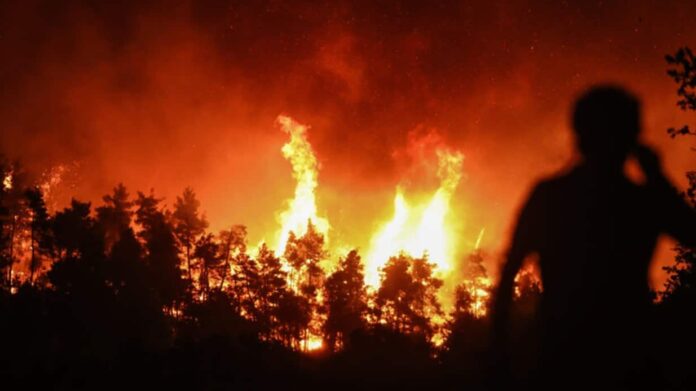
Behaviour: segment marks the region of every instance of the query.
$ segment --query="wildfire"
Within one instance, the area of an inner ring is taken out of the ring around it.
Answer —
[[[487,306],[490,296],[490,292],[492,285],[491,279],[484,274],[470,277],[468,281],[465,282],[465,286],[471,295],[472,301],[470,306],[470,310],[473,315],[477,317],[484,317],[487,313]],[[478,257],[479,261],[482,261],[479,251],[481,242],[485,233],[485,228],[482,228],[479,233],[474,247],[475,251],[471,258]]]
[[[324,347],[324,342],[321,336],[311,336],[308,338],[300,342],[302,349],[306,352],[312,352],[322,350]]]
[[[13,171],[9,171],[5,176],[3,179],[3,186],[4,190],[11,190],[13,186]]]
[[[469,283],[468,288],[472,296],[471,311],[472,314],[477,317],[482,317],[486,315],[487,311],[487,304],[490,297],[490,291],[492,284],[491,280],[486,277],[477,277]]]
[[[54,195],[54,192],[63,181],[66,174],[69,170],[68,166],[61,164],[51,168],[43,173],[42,172],[41,181],[39,185],[45,199],[47,208],[51,211],[55,210],[57,206]]]
[[[454,263],[454,252],[456,245],[456,241],[452,234],[453,230],[449,225],[448,217],[451,210],[450,205],[451,199],[461,179],[461,169],[463,158],[462,153],[438,150],[438,170],[437,175],[440,181],[439,187],[426,203],[414,205],[408,203],[401,188],[397,187],[394,202],[394,213],[392,219],[385,224],[373,237],[370,250],[367,256],[365,275],[366,284],[374,288],[379,285],[379,271],[390,257],[402,252],[415,257],[426,255],[436,266],[435,272],[445,274],[451,270]]]
[[[437,189],[420,202],[408,199],[402,186],[397,186],[393,203],[393,215],[372,237],[365,261],[365,282],[368,287],[375,289],[380,285],[380,271],[391,257],[404,253],[415,258],[426,256],[435,266],[433,271],[440,278],[444,279],[451,276],[456,260],[458,243],[455,236],[457,231],[453,225],[451,202],[462,176],[463,154],[444,148],[435,149],[437,166],[436,175],[438,182]],[[289,199],[285,208],[278,216],[280,228],[276,234],[275,255],[280,258],[284,268],[288,273],[287,286],[297,294],[304,294],[300,288],[301,272],[293,269],[297,267],[297,259],[292,264],[286,258],[286,249],[292,232],[299,237],[308,233],[308,222],[326,239],[330,226],[328,218],[318,216],[316,194],[319,164],[307,137],[308,126],[299,123],[290,117],[281,115],[277,119],[277,123],[290,139],[281,149],[284,158],[290,162],[296,184],[293,198]],[[490,288],[490,281],[485,275],[485,269],[481,264],[482,258],[477,250],[477,264],[483,274],[469,275],[464,285],[472,301],[470,311],[477,316],[484,316]],[[310,314],[311,320],[305,337],[296,345],[301,351],[309,352],[324,349],[325,343],[320,332],[324,314],[313,308]],[[447,320],[446,316],[437,314],[429,320],[435,325],[443,325]],[[437,345],[444,341],[444,336],[436,332],[431,341]],[[320,308],[324,301],[323,292],[319,291],[314,299]],[[475,250],[479,247],[484,232],[482,229],[476,241]],[[338,249],[332,247],[332,252],[336,253]]]
[[[308,127],[297,122],[290,117],[281,115],[277,118],[277,122],[283,131],[290,135],[290,141],[283,146],[281,150],[283,155],[292,165],[293,176],[296,181],[295,193],[286,210],[279,215],[279,220],[281,228],[277,235],[276,256],[281,256],[284,252],[290,232],[300,235],[304,234],[310,221],[326,239],[330,225],[327,219],[317,215],[315,191],[318,184],[318,173],[319,165],[311,146],[306,137]]]
[[[485,228],[482,228],[479,233],[476,240],[474,248],[476,250],[478,250],[480,247],[481,242],[485,233]]]

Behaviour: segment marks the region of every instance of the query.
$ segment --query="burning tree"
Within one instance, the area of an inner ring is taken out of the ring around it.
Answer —
[[[0,229],[0,263],[3,273],[3,285],[11,290],[18,285],[19,279],[15,274],[14,265],[20,261],[24,254],[26,249],[23,245],[26,241],[29,224],[31,220],[30,211],[27,205],[26,192],[28,185],[27,175],[19,163],[10,163],[1,157],[0,164],[3,179],[0,194]]]
[[[185,257],[188,279],[193,281],[192,260],[192,253],[199,238],[205,231],[208,225],[206,218],[199,213],[200,202],[191,188],[187,187],[181,196],[176,198],[174,209],[172,216],[175,236],[178,241],[183,248]]]
[[[30,249],[29,268],[30,271],[29,280],[30,285],[34,283],[34,277],[41,268],[44,259],[50,259],[53,254],[53,241],[52,232],[50,228],[51,221],[44,200],[42,192],[38,187],[27,189],[25,193],[29,217],[28,227],[30,232],[29,237],[29,245]]]
[[[247,243],[246,239],[247,235],[247,230],[245,226],[241,225],[234,225],[228,230],[222,230],[217,237],[220,243],[221,263],[218,274],[219,278],[218,288],[223,290],[229,274],[234,264],[241,264],[249,258],[247,254]],[[243,261],[242,257],[246,257]]]
[[[464,282],[457,287],[455,294],[455,313],[468,313],[475,317],[484,317],[487,313],[488,300],[490,297],[490,290],[492,285],[483,262],[484,258],[480,250],[477,249],[469,255],[465,263],[464,278]]]
[[[390,259],[381,272],[381,284],[375,295],[373,311],[376,315],[377,323],[386,325],[401,333],[421,335],[427,340],[431,340],[437,331],[437,325],[432,321],[441,318],[443,314],[437,296],[438,289],[443,285],[443,281],[433,276],[434,265],[428,262],[427,257],[419,258],[413,258],[403,253]]]
[[[344,257],[339,260],[338,269],[329,276],[324,284],[325,296],[325,306],[326,320],[323,328],[323,332],[328,348],[333,351],[340,348],[346,344],[349,335],[354,331],[365,327],[365,318],[367,310],[367,292],[364,283],[363,265],[356,249],[352,250]]]
[[[219,269],[222,264],[222,256],[220,246],[215,237],[211,232],[203,235],[195,242],[195,249],[193,253],[193,258],[198,260],[199,269],[197,285],[200,299],[206,298],[210,292],[210,276],[213,271]]]

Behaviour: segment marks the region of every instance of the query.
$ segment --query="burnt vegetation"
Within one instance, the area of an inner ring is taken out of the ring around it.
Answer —
[[[283,255],[264,245],[250,250],[244,225],[235,225],[216,233],[210,231],[194,191],[187,187],[169,209],[154,192],[133,194],[121,183],[97,205],[77,200],[50,214],[41,188],[14,162],[1,160],[0,178],[7,178],[0,188],[0,330],[3,348],[0,357],[0,384],[32,388],[43,386],[57,389],[144,387],[189,387],[197,389],[262,388],[280,385],[295,388],[344,387],[367,384],[370,388],[458,385],[472,389],[486,388],[490,373],[488,310],[478,296],[490,291],[481,253],[473,253],[465,261],[469,278],[455,290],[452,310],[445,311],[436,294],[442,285],[428,259],[395,254],[382,269],[379,289],[371,290],[365,286],[361,256],[357,249],[344,254],[328,254],[322,235],[310,223],[304,236],[290,235]],[[671,384],[696,386],[694,358],[684,353],[696,351],[694,311],[696,303],[696,250],[679,246],[674,264],[666,269],[670,278],[653,307],[662,324],[654,336],[664,347],[656,365],[663,369]],[[534,311],[542,289],[535,275],[525,271],[517,277],[514,310],[515,374],[522,379],[533,367]],[[679,108],[694,111],[695,60],[688,48],[666,58],[671,67],[668,74],[679,84]],[[696,172],[689,172],[690,187],[683,196],[696,206]],[[669,130],[670,137],[695,134],[686,126]],[[327,273],[320,263],[333,259],[334,267]],[[320,349],[313,349],[317,340],[323,341]]]

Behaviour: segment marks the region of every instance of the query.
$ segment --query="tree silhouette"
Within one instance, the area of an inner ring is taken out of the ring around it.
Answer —
[[[43,259],[53,255],[53,239],[51,229],[51,224],[41,190],[37,187],[26,190],[25,195],[29,212],[30,246],[30,256],[29,271],[30,269],[29,283],[33,285],[35,274],[41,269]]]
[[[14,274],[14,264],[19,261],[21,249],[19,245],[26,235],[27,227],[30,221],[25,192],[29,185],[28,176],[19,162],[9,163],[4,161],[3,165],[2,202],[3,222],[2,243],[3,249],[2,262],[5,285],[11,289],[13,286],[17,285],[18,279]]]
[[[444,343],[441,355],[445,375],[454,382],[468,384],[480,388],[484,386],[488,369],[487,365],[489,353],[489,322],[485,316],[478,316],[475,296],[469,287],[465,284],[459,284],[455,290],[455,299],[454,306],[447,325],[447,337]]]
[[[267,338],[273,338],[273,331],[278,322],[278,309],[286,291],[287,273],[283,270],[281,262],[265,244],[262,244],[255,259],[258,265],[258,272],[256,278],[249,286],[253,293],[251,294],[254,305],[250,309],[253,317],[256,321],[260,328],[262,335]]]
[[[324,247],[324,236],[316,230],[315,226],[308,220],[306,233],[300,237],[296,236],[294,232],[290,232],[283,256],[289,262],[293,269],[291,277],[297,289],[307,296],[311,301],[315,299],[323,278],[323,271],[320,266],[320,262],[326,258],[327,253]]]
[[[659,302],[656,312],[661,322],[655,324],[660,337],[656,344],[661,355],[662,363],[661,368],[672,387],[676,389],[692,389],[696,383],[696,375],[693,370],[696,366],[696,360],[692,354],[696,349],[696,340],[693,332],[696,328],[696,322],[692,314],[696,301],[696,248],[678,244],[674,248],[676,255],[673,264],[663,267],[668,277],[663,290],[659,294]],[[683,111],[692,112],[696,111],[696,58],[688,46],[677,50],[675,54],[666,56],[668,67],[667,73],[678,86],[676,93],[678,98],[677,105]],[[685,172],[690,186],[681,194],[692,208],[696,207],[696,171],[692,170]],[[678,136],[695,136],[696,132],[688,125],[684,125],[679,128],[670,128],[666,131],[672,139]]]
[[[325,294],[325,311],[327,315],[323,330],[327,345],[330,350],[334,351],[345,345],[350,334],[354,331],[365,327],[365,318],[367,310],[367,294],[364,282],[363,266],[357,250],[351,250],[347,255],[339,260],[338,269],[327,278],[324,286]]]
[[[200,261],[201,269],[199,275],[198,284],[202,299],[203,298],[208,296],[210,289],[210,273],[219,268],[222,262],[222,258],[220,252],[220,246],[216,241],[214,234],[207,233],[209,234],[202,235],[196,242],[193,256]]]
[[[133,231],[131,229],[122,231],[118,240],[113,246],[110,253],[107,258],[108,265],[107,270],[108,279],[117,293],[123,290],[138,285],[144,285],[146,273],[145,266],[143,259],[143,250]]]
[[[401,333],[422,335],[429,341],[436,331],[436,326],[432,320],[443,315],[436,295],[439,288],[443,285],[443,281],[432,276],[433,264],[428,263],[427,257],[413,258],[403,253],[389,259],[381,272],[381,285],[377,292],[375,300],[376,304],[375,309],[381,322],[388,325]]]
[[[669,276],[664,290],[661,295],[663,300],[672,301],[682,301],[696,303],[696,270],[694,266],[696,259],[696,250],[679,244],[676,248],[677,254],[674,264],[663,268]],[[666,61],[670,67],[666,73],[679,85],[677,91],[678,100],[677,104],[683,111],[696,111],[696,58],[688,46],[677,50],[675,54],[666,56]],[[686,175],[690,185],[682,195],[692,207],[696,207],[696,171],[690,171]],[[670,128],[666,131],[672,138],[682,135],[695,136],[696,132],[690,129],[688,125],[684,125],[680,129]]]
[[[53,227],[58,253],[61,259],[88,257],[101,254],[103,249],[103,240],[100,239],[95,229],[95,221],[90,217],[91,204],[88,202],[83,202],[73,199],[70,206],[61,211],[56,214],[53,220]]]
[[[132,208],[134,204],[130,199],[126,187],[120,183],[114,189],[112,194],[103,196],[104,205],[100,206],[96,208],[96,219],[99,226],[103,233],[106,250],[110,251],[112,246],[117,242],[124,231],[131,229],[131,222],[133,214]]]
[[[230,291],[239,307],[238,311],[253,321],[260,322],[263,317],[259,307],[261,300],[257,295],[261,286],[260,262],[250,257],[247,253],[244,245],[239,247],[235,254],[229,253],[226,254],[232,272],[230,278]],[[257,259],[261,259],[270,255],[267,248],[264,244],[260,250]],[[236,234],[246,234],[245,230],[239,230]],[[246,241],[244,237],[238,237],[242,244]]]
[[[246,239],[247,233],[246,227],[242,225],[234,225],[228,230],[223,230],[219,233],[218,238],[220,245],[220,267],[218,272],[219,278],[219,289],[223,289],[225,282],[232,267],[232,263],[242,263],[241,257],[246,257],[248,260]]]
[[[309,314],[307,319],[299,317],[293,318],[286,314],[286,318],[296,324],[305,323],[306,327],[301,331],[303,341],[307,342],[310,334],[319,335],[321,330],[320,308],[322,304],[319,296],[324,282],[324,273],[319,263],[327,257],[327,253],[324,247],[324,236],[318,232],[312,223],[308,221],[306,233],[300,237],[290,232],[284,253],[284,259],[291,265],[290,279],[292,283],[292,295],[287,295],[284,302],[290,307],[295,307],[297,311]]]
[[[193,190],[188,186],[181,196],[176,198],[173,214],[174,230],[177,239],[183,248],[186,260],[187,270],[189,280],[193,280],[192,271],[192,254],[196,241],[204,232],[208,225],[205,216],[200,215],[199,210],[200,204]]]
[[[9,182],[11,178],[12,172],[11,166],[1,154],[0,156],[0,177],[3,183],[0,184],[0,271],[2,274],[0,277],[0,287],[4,289],[9,289],[11,285],[10,282],[10,268],[12,263],[12,259],[10,255],[11,238],[10,231],[11,221],[10,212],[6,200],[10,190],[8,182],[6,185],[5,181]]]
[[[53,220],[53,228],[58,259],[53,265],[48,274],[49,280],[54,289],[68,295],[89,295],[92,290],[101,291],[105,282],[105,265],[103,240],[100,236],[94,220],[91,216],[91,204],[73,199],[70,206],[57,213]]]
[[[311,302],[304,296],[298,294],[291,290],[285,289],[280,294],[279,299],[273,313],[273,318],[276,323],[274,333],[283,344],[296,350],[302,349],[306,350],[309,326],[312,319],[312,309]]]
[[[674,55],[667,55],[665,58],[669,66],[667,73],[679,86],[677,90],[678,99],[677,104],[681,110],[688,111],[696,111],[696,58],[690,48],[684,47],[677,50]],[[680,128],[670,128],[666,131],[673,138],[680,135],[696,135],[696,132],[690,129],[688,125],[685,125]]]
[[[161,199],[157,199],[152,192],[147,196],[139,192],[136,202],[136,223],[142,228],[139,234],[146,250],[145,261],[148,272],[148,279],[152,285],[162,306],[166,306],[171,310],[175,310],[186,299],[187,287],[182,279],[178,249],[173,226],[170,222],[168,216],[164,211],[159,209]]]
[[[471,316],[479,317],[484,316],[487,312],[488,299],[490,296],[490,283],[484,263],[484,259],[481,251],[476,250],[467,257],[464,270],[464,282],[457,287],[455,293],[455,309],[456,313],[461,313],[461,311],[468,311]],[[469,305],[468,310],[463,305]]]

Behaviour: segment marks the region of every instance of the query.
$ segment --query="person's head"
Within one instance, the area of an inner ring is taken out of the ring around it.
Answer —
[[[636,97],[620,87],[609,85],[600,85],[592,88],[581,95],[575,105],[572,120],[577,142],[577,146],[585,160],[604,165],[618,166],[624,163],[630,151],[636,144],[640,129],[640,103]]]

